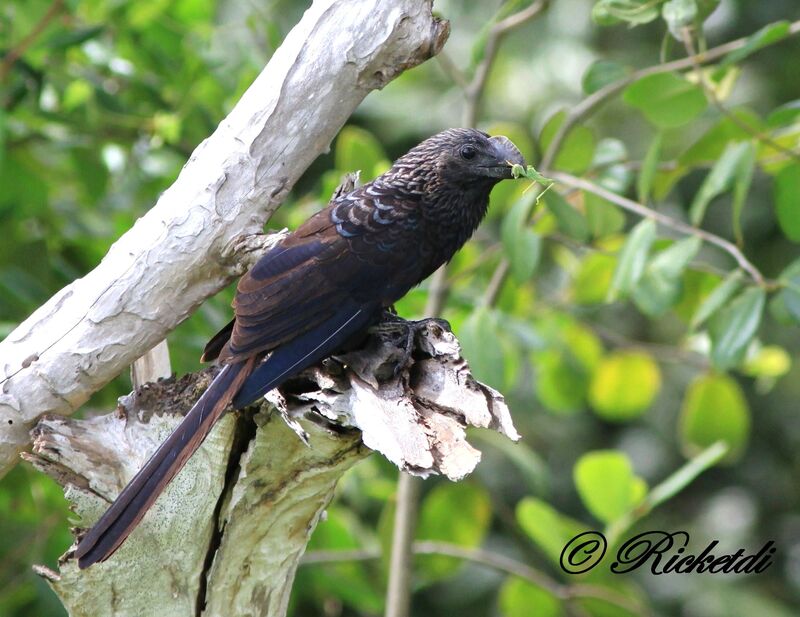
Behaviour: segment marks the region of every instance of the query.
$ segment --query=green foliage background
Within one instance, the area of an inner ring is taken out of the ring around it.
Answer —
[[[420,556],[415,568],[414,614],[533,616],[650,614],[713,617],[796,615],[800,606],[800,424],[798,420],[800,335],[800,82],[796,79],[800,42],[789,22],[800,18],[796,0],[553,0],[543,15],[508,34],[493,65],[477,115],[479,128],[509,135],[537,166],[574,105],[643,68],[686,57],[686,47],[703,50],[746,36],[747,44],[709,65],[641,76],[581,118],[542,173],[561,179],[540,202],[524,180],[496,188],[488,220],[448,268],[449,296],[443,313],[458,334],[475,375],[505,393],[524,441],[515,446],[484,432],[472,435],[485,457],[471,478],[457,485],[433,478],[425,483],[418,537],[507,555],[544,575],[544,586],[454,557]],[[0,332],[4,336],[61,287],[87,272],[170,184],[195,146],[213,131],[306,8],[306,2],[47,0],[11,0],[0,5]],[[470,78],[483,57],[493,23],[530,3],[438,1],[435,8],[453,24],[446,52],[456,70],[432,60],[367,98],[328,154],[313,164],[269,227],[295,226],[324,204],[342,173],[359,168],[368,180],[421,138],[458,123],[467,101],[458,81]],[[390,531],[397,471],[375,455],[348,474],[308,550],[360,549],[368,559],[300,567],[292,608],[294,615],[381,615]],[[69,513],[55,484],[21,464],[0,482],[0,615],[63,615],[54,596],[29,568],[35,562],[53,567],[69,543]],[[725,553],[776,541],[775,564],[764,574],[743,576],[610,574],[605,563],[583,578],[565,575],[556,563],[567,539],[585,529],[604,529],[613,543],[645,529],[689,530],[695,552],[715,538]],[[173,363],[179,373],[194,370],[205,339],[228,320],[231,290],[211,300],[169,337]],[[659,226],[574,183],[576,176],[703,232]],[[92,400],[85,411],[107,410],[131,385],[123,375]],[[423,316],[429,286],[426,282],[400,303],[399,312],[408,318]],[[588,582],[614,597],[612,602],[578,592]],[[491,283],[505,259],[509,273],[499,290]],[[739,269],[730,249],[741,251],[753,268]]]

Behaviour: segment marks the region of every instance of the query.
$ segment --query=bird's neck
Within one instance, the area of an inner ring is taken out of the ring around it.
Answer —
[[[428,240],[432,246],[434,268],[449,261],[473,234],[486,214],[489,202],[489,194],[493,185],[477,185],[464,190],[440,193],[436,198],[423,204]]]

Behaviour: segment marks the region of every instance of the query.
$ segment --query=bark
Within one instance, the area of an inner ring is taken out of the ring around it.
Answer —
[[[355,462],[375,448],[404,470],[423,476],[439,472],[456,481],[473,470],[481,455],[464,439],[467,425],[494,429],[513,439],[518,439],[501,394],[474,381],[446,322],[428,320],[411,327],[398,320],[377,327],[362,349],[329,359],[272,392],[259,410],[226,415],[126,542],[109,560],[80,572],[70,550],[60,562],[60,573],[38,566],[73,616],[119,616],[160,615],[285,615],[295,571],[310,536],[332,496],[337,479]],[[82,421],[52,415],[42,419],[35,430],[34,453],[25,457],[62,484],[84,527],[92,524],[209,383],[211,368],[203,373],[147,385],[121,401],[117,412]],[[414,341],[408,354],[406,340]]]
[[[416,65],[438,52],[446,39],[449,25],[431,16],[431,0],[316,0],[233,110],[212,135],[198,146],[172,186],[163,193],[157,204],[111,247],[103,261],[90,273],[60,291],[0,343],[0,474],[7,472],[30,441],[29,430],[43,413],[69,415],[95,392],[156,345],[208,297],[215,294],[249,266],[248,254],[271,243],[258,235],[266,221],[310,163],[327,148],[352,111],[371,90],[381,87],[403,70]]]

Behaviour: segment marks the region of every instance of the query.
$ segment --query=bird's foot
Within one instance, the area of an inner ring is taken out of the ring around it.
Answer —
[[[399,317],[392,307],[385,310],[379,322],[370,328],[371,332],[400,350],[400,356],[394,368],[394,378],[398,377],[402,371],[413,363],[413,353],[417,335],[425,331],[433,324],[449,332],[451,328],[448,321],[438,318],[428,318],[416,321],[405,320]]]

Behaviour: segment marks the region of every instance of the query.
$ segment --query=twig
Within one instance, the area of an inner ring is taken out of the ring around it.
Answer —
[[[464,118],[464,126],[474,126],[476,122],[482,97],[485,90],[485,85],[494,62],[501,41],[508,32],[532,20],[549,6],[549,0],[537,0],[524,9],[499,21],[491,27],[484,51],[484,57],[478,66],[472,79],[465,89],[465,96],[467,100]]]
[[[697,64],[702,65],[723,57],[729,53],[743,47],[747,42],[749,37],[743,37],[692,56],[638,70],[625,77],[606,86],[588,96],[570,110],[551,141],[541,163],[541,168],[550,169],[566,137],[575,126],[591,114],[602,104],[620,92],[628,85],[646,76],[666,72],[690,69]],[[800,32],[800,19],[790,24],[788,37]]]
[[[386,598],[386,617],[405,617],[409,615],[411,592],[411,582],[413,566],[413,541],[418,515],[418,508],[421,480],[401,471],[398,482],[397,501],[395,514],[391,548],[389,575]]]
[[[53,19],[59,14],[64,7],[64,0],[54,0],[48,9],[36,24],[27,36],[25,37],[5,54],[0,63],[0,82],[3,82],[8,73],[19,58],[20,58],[42,33]]]
[[[741,129],[759,141],[780,152],[796,160],[800,160],[800,155],[795,151],[782,145],[774,140],[770,136],[745,122],[726,108],[722,103],[704,73],[699,63],[693,62],[693,71],[706,96],[718,111]],[[681,31],[684,46],[687,52],[687,56],[692,59],[697,57],[690,29],[684,27]]]
[[[732,256],[743,270],[747,272],[756,284],[763,287],[770,286],[761,273],[744,255],[733,243],[707,231],[697,228],[652,209],[632,200],[612,192],[590,181],[564,173],[547,170],[546,174],[558,182],[568,186],[592,193],[644,218],[650,218],[661,224],[684,234],[696,236],[709,243],[717,246]]]
[[[638,615],[647,614],[646,608],[622,594],[600,585],[584,584],[569,585],[560,583],[543,572],[526,564],[500,554],[480,548],[469,548],[446,542],[432,541],[420,541],[413,543],[413,554],[442,555],[473,562],[522,579],[542,588],[559,598],[566,601],[578,599],[595,599],[605,601]],[[379,559],[381,555],[380,549],[357,549],[355,550],[325,550],[308,552],[303,558],[301,565],[336,563],[344,561],[363,561]]]

